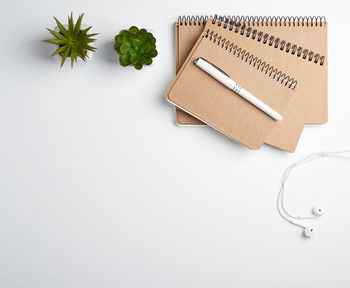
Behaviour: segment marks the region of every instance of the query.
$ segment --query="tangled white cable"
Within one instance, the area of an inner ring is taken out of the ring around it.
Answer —
[[[277,199],[277,206],[278,212],[282,218],[292,224],[304,228],[304,236],[309,237],[313,237],[315,233],[315,228],[313,227],[302,224],[297,220],[311,219],[319,217],[323,215],[323,210],[320,206],[315,206],[312,210],[313,215],[307,216],[295,216],[288,212],[285,206],[284,198],[286,183],[290,174],[295,167],[305,164],[316,159],[320,157],[330,157],[350,159],[350,155],[346,155],[350,153],[350,150],[341,150],[343,151],[323,152],[316,153],[308,156],[290,165],[285,171],[283,175],[282,182]]]

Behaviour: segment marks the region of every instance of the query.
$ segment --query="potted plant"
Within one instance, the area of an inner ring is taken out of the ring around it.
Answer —
[[[55,37],[52,39],[42,40],[45,42],[55,45],[55,50],[51,56],[59,57],[61,61],[61,67],[62,67],[66,59],[70,58],[71,62],[71,66],[73,69],[73,64],[79,59],[85,61],[92,58],[92,52],[95,52],[97,49],[89,44],[97,40],[96,39],[91,38],[99,33],[87,34],[92,27],[92,26],[87,27],[85,24],[81,24],[84,14],[81,14],[75,24],[73,22],[73,13],[68,18],[68,25],[62,25],[60,21],[54,16],[57,26],[52,30],[48,28],[46,29]]]
[[[156,57],[158,53],[156,49],[156,40],[151,33],[144,29],[139,29],[135,26],[131,26],[128,30],[122,30],[115,38],[115,43],[114,47],[116,51],[120,56],[119,61],[122,66],[134,66],[138,70],[142,69],[143,65],[149,65],[153,62],[152,58]]]

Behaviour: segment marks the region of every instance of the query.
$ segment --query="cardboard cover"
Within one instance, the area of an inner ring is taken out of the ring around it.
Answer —
[[[237,34],[245,37],[248,43],[257,39],[251,39],[246,33],[248,29],[261,31],[263,29],[263,34],[273,35],[280,39],[279,44],[284,40],[287,43],[294,43],[304,51],[312,52],[325,57],[323,65],[318,65],[319,63],[314,63],[315,58],[310,61],[294,55],[296,59],[301,59],[305,61],[298,61],[291,57],[285,62],[281,63],[281,68],[298,78],[300,83],[298,93],[301,93],[300,85],[303,86],[303,96],[293,98],[293,104],[288,106],[284,116],[284,121],[277,126],[270,134],[266,140],[266,143],[276,147],[290,151],[294,151],[301,133],[302,129],[298,123],[309,124],[322,124],[326,123],[328,119],[327,68],[327,23],[322,19],[315,23],[312,18],[300,20],[292,17],[293,22],[272,22],[257,21],[247,22],[241,22],[241,28]],[[189,52],[196,41],[203,31],[204,21],[181,21],[176,23],[175,27],[176,31],[176,71],[178,71],[185,60]],[[203,125],[204,123],[176,107],[176,123],[180,125]],[[261,42],[261,45],[271,50],[277,49]],[[244,30],[243,36],[240,33]],[[232,33],[235,33],[235,29],[233,29]],[[292,61],[295,65],[290,65]]]
[[[228,74],[233,80],[281,114],[294,94],[295,86],[291,85],[294,81],[275,66],[269,69],[270,66],[261,53],[252,54],[247,46],[239,46],[235,45],[239,36],[233,33],[229,35],[220,34],[215,31],[218,27],[209,21],[204,29],[210,31],[200,37],[167,92],[167,99],[176,106],[230,137],[252,149],[259,149],[264,142],[266,138],[279,123],[210,76],[194,64],[195,60],[201,57],[217,66]]]

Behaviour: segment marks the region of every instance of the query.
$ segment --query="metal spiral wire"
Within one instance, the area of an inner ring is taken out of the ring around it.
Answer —
[[[248,26],[306,26],[325,27],[327,24],[326,18],[323,16],[250,16],[228,15],[224,15],[222,16],[215,16],[217,19],[221,18],[221,22],[228,22],[235,25],[238,24],[244,24]],[[178,21],[179,25],[201,25],[206,23],[209,18],[215,18],[210,15],[185,15],[178,17]]]
[[[208,15],[202,16],[189,15],[185,16],[179,16],[177,21],[179,25],[191,26],[192,25],[196,26],[197,25],[205,25],[209,18],[213,16],[206,16]]]
[[[323,27],[327,25],[326,17],[322,16],[217,16],[217,15],[213,18],[222,22],[228,22],[234,25],[240,25],[244,24],[248,26],[308,26]]]
[[[212,24],[217,24],[218,26],[251,38],[263,43],[291,54],[306,59],[311,62],[312,61],[317,64],[323,65],[325,61],[325,57],[319,54],[309,50],[286,41],[264,32],[257,30],[248,24],[253,22],[247,22],[248,18],[243,18],[239,16],[235,18],[223,16],[218,16],[216,14],[212,20]],[[322,22],[309,22],[314,18],[317,20],[322,21],[323,17],[299,17],[299,20],[305,18],[306,23],[313,23],[316,27],[318,25],[314,23],[320,23]],[[258,18],[261,24],[263,20],[268,20],[269,16],[264,19],[264,17],[260,17],[262,19]],[[288,19],[288,17],[275,17],[277,19]],[[270,23],[276,23],[275,21]],[[302,21],[297,23],[303,23]],[[270,17],[273,19],[274,17]]]
[[[206,38],[219,46],[224,49],[231,53],[238,58],[246,62],[265,74],[269,77],[276,79],[276,81],[293,90],[297,87],[297,80],[287,75],[283,72],[279,70],[245,50],[238,46],[234,43],[219,35],[213,31],[211,31],[208,29],[202,36]]]

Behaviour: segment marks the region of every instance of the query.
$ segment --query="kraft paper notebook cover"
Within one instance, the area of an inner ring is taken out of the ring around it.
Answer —
[[[313,77],[308,85],[307,95],[312,95],[304,101],[301,99],[297,105],[301,106],[301,115],[296,115],[296,111],[291,111],[286,113],[286,118],[293,118],[303,116],[305,124],[322,124],[326,123],[328,119],[327,112],[327,58],[327,23],[324,17],[261,17],[225,16],[218,19],[217,23],[234,25],[236,33],[243,36],[251,36],[253,31],[256,29],[258,33],[263,31],[262,42],[267,39],[266,43],[270,44],[271,35],[275,36],[272,47],[277,43],[278,48],[282,48],[282,45],[286,46],[290,43],[289,51],[293,48],[293,45],[297,45],[295,53],[299,57],[309,59],[313,62],[322,63],[321,74],[321,78]],[[208,17],[198,16],[184,16],[179,18],[175,26],[176,44],[176,72],[180,68],[192,47],[203,30]],[[176,108],[176,122],[180,125],[200,125],[204,123]],[[305,64],[299,63],[297,70],[302,71]],[[267,141],[272,144],[278,140],[273,138]],[[285,121],[283,129],[291,128],[286,126],[287,122]],[[296,72],[295,76],[301,78]],[[279,40],[278,44],[276,41],[277,37]],[[287,50],[288,46],[282,49]],[[277,131],[277,135],[281,134]]]
[[[282,71],[276,66],[271,66],[264,58],[262,53],[250,53],[248,46],[236,44],[239,37],[227,29],[226,31],[215,31],[219,27],[209,20],[205,28],[205,32],[199,38],[167,92],[167,100],[173,104],[221,132],[252,149],[259,149],[271,131],[279,123],[235,93],[224,86],[194,64],[194,61],[201,57],[217,66],[224,71],[241,86],[250,92],[282,115],[285,108],[296,90],[297,81]]]

